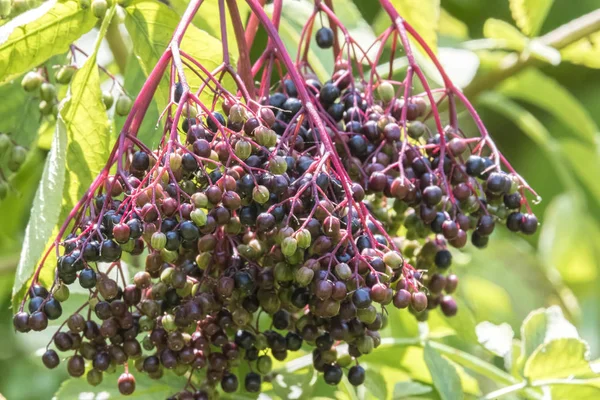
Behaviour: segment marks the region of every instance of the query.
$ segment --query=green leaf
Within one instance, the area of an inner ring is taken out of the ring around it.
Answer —
[[[108,400],[123,399],[163,400],[182,390],[186,383],[187,377],[179,377],[166,370],[161,380],[152,380],[146,374],[133,372],[136,382],[136,388],[134,394],[127,396],[121,395],[118,389],[114,376],[105,375],[102,383],[95,387],[89,385],[84,377],[78,378],[71,378],[65,381],[54,396],[55,400],[63,400],[82,399],[84,394],[88,398],[100,398]]]
[[[221,30],[219,6],[219,2],[215,1],[204,1],[201,6],[199,12],[194,16],[193,21],[195,26],[205,31],[216,38],[221,38]],[[232,21],[229,15],[228,5],[225,1],[225,12],[227,16],[226,23],[228,42],[232,54],[237,54],[237,42],[235,39],[235,34]],[[190,0],[171,0],[170,4],[180,15],[184,12]],[[245,22],[249,14],[250,10],[249,6],[244,2],[237,2],[238,9],[243,22]]]
[[[424,349],[424,359],[431,374],[434,385],[442,400],[459,400],[464,398],[463,391],[460,378],[455,368],[434,349],[427,343]]]
[[[554,0],[510,0],[509,3],[512,16],[519,28],[526,34],[531,37],[536,36],[539,32],[553,3]]]
[[[578,140],[572,139],[561,139],[560,144],[562,151],[572,168],[586,187],[591,193],[594,200],[600,205],[600,181],[598,178],[600,171],[600,160],[599,151],[597,147],[582,143]]]
[[[592,372],[589,362],[589,346],[582,340],[575,338],[554,339],[539,347],[534,351],[526,362],[523,373],[525,377],[533,381],[538,380],[558,378],[566,378],[574,376],[588,374]]]
[[[441,311],[437,312],[440,317],[445,320],[446,324],[450,326],[456,333],[459,339],[469,343],[477,343],[477,336],[475,332],[476,325],[476,321],[470,308],[459,298],[456,299],[459,311],[454,317],[450,318],[443,317]]]
[[[364,386],[366,390],[370,395],[370,398],[379,399],[388,399],[388,393],[385,379],[377,370],[369,367],[366,371]]]
[[[51,150],[46,160],[44,171],[38,187],[30,215],[30,219],[25,232],[25,236],[13,286],[13,309],[17,311],[17,305],[21,301],[23,288],[32,275],[36,266],[46,247],[47,242],[57,224],[62,201],[62,195],[65,182],[65,174],[67,143],[67,129],[63,120],[59,116]]]
[[[485,21],[483,29],[483,34],[486,38],[498,41],[499,47],[521,52],[527,47],[527,38],[517,29],[509,23],[498,19],[490,18]]]
[[[576,328],[570,322],[565,319],[561,309],[557,305],[546,309],[539,309],[530,313],[521,326],[522,356],[525,359],[529,358],[540,346],[552,340],[563,338],[579,338]]]
[[[556,80],[546,75],[537,69],[530,68],[519,74],[506,80],[499,88],[500,92],[512,98],[527,102],[543,109],[552,115],[570,129],[572,133],[589,143],[595,143],[595,139],[598,135],[598,128],[593,120],[581,102]]]
[[[550,387],[551,395],[552,400],[561,400],[584,399],[595,399],[600,398],[600,378],[595,379],[579,380],[564,381],[566,382],[559,384],[552,384]]]
[[[600,32],[596,32],[567,46],[561,50],[562,59],[573,63],[583,65],[590,68],[600,69]]]
[[[35,139],[40,123],[38,100],[33,96],[25,92],[21,87],[20,78],[0,85],[0,99],[10,99],[10,101],[4,101],[0,102],[0,132],[10,132],[14,140],[21,145],[29,147]]]
[[[125,19],[125,25],[132,39],[134,53],[138,58],[144,74],[149,75],[168,46],[180,19],[177,13],[162,3],[153,1],[140,1],[128,7]],[[222,63],[222,42],[191,24],[187,29],[180,48],[195,59],[209,71],[213,70]],[[169,74],[165,73],[162,77],[155,96],[159,112],[163,110],[169,102]],[[197,90],[202,83],[201,79],[185,67],[184,71],[189,84],[192,90]],[[200,98],[208,105],[212,104],[213,97],[211,93],[204,91]],[[235,88],[232,77],[227,76],[222,83],[227,89]],[[236,64],[236,55],[230,55],[232,65]]]
[[[439,26],[439,35],[449,37],[455,38],[459,40],[467,40],[469,37],[469,29],[467,25],[463,22],[457,18],[456,18],[444,9],[440,9]]]
[[[424,385],[420,383],[412,381],[402,381],[395,384],[393,399],[396,400],[404,399],[410,396],[417,396],[428,393],[432,392],[432,388],[428,385]]]
[[[65,52],[74,41],[93,27],[97,20],[93,15],[90,9],[84,10],[79,7],[78,2],[73,0],[58,0],[48,12],[38,19],[22,26],[16,27],[8,37],[0,43],[0,80],[4,82],[13,78],[42,63],[53,55]],[[7,29],[5,24],[1,29]],[[0,37],[4,36],[0,32]]]
[[[596,238],[600,236],[600,230],[595,220],[589,217],[589,210],[580,197],[570,194],[564,194],[553,199],[545,213],[538,245],[539,253],[545,265],[553,267],[560,272],[563,280],[570,285],[582,285],[594,287],[598,276],[598,258],[599,254],[596,249]]]
[[[510,325],[505,323],[498,325],[486,321],[477,325],[476,330],[478,341],[488,350],[498,356],[504,358],[512,351],[512,348],[514,333]]]
[[[440,0],[392,0],[391,2],[398,11],[401,17],[405,19],[421,36],[432,50],[436,52],[437,46],[437,32],[441,9],[440,4]],[[381,17],[388,23],[387,26],[391,25],[392,22],[387,15]]]
[[[53,217],[47,220],[52,222],[37,234],[35,251],[29,250],[29,246],[24,246],[19,268],[23,272],[19,274],[13,289],[13,308],[19,303],[24,293],[24,285],[37,265],[44,251],[37,248],[43,240],[47,250],[51,245],[53,236],[58,233],[58,227],[67,217],[68,213],[84,194],[93,180],[108,160],[108,120],[101,96],[99,72],[96,62],[96,55],[103,37],[102,31],[96,42],[96,47],[82,68],[76,72],[70,86],[70,91],[59,114],[57,130],[66,131],[66,160],[61,171],[65,170],[60,190],[53,191],[53,195],[63,200],[58,208],[54,203],[52,209]],[[45,261],[40,276],[41,283],[51,284],[54,278],[55,257],[51,254]],[[104,20],[103,28],[107,26],[116,9],[116,4]],[[38,211],[32,211],[31,218],[36,218]]]
[[[514,307],[510,296],[507,291],[500,282],[496,282],[474,275],[467,275],[461,277],[460,292],[460,296],[467,304],[474,314],[476,321],[489,321],[497,324],[512,319],[514,314]],[[471,264],[476,265],[478,260],[473,260]],[[492,245],[499,245],[497,241]],[[511,242],[511,248],[515,245]]]

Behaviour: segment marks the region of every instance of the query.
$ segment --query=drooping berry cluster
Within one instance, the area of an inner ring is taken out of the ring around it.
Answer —
[[[411,95],[411,72],[403,83],[384,78],[373,72],[367,77],[354,60],[338,50],[332,79],[321,83],[302,59],[293,65],[266,16],[253,1],[249,3],[273,39],[263,58],[245,72],[263,73],[259,99],[254,99],[227,61],[217,72],[207,73],[198,62],[172,44],[172,100],[164,114],[164,134],[157,149],[150,149],[136,138],[136,116],[148,95],[143,88],[107,165],[61,230],[55,280],[48,291],[35,278],[28,295],[28,310],[15,314],[14,323],[17,331],[43,330],[63,313],[60,303],[69,297],[69,285],[78,285],[89,291],[89,298],[55,333],[42,362],[51,369],[61,363],[57,350],[68,356],[67,369],[72,376],[83,376],[88,363],[87,381],[94,386],[121,364],[126,367],[117,384],[122,394],[132,394],[136,385],[129,365],[157,380],[167,369],[188,377],[188,384],[175,398],[212,398],[217,387],[229,394],[242,386],[249,392],[260,392],[262,379],[272,378],[272,359],[285,360],[291,351],[312,351],[314,367],[330,385],[337,385],[345,372],[351,384],[362,385],[366,375],[358,360],[379,346],[389,307],[407,309],[422,321],[437,306],[449,318],[458,312],[452,295],[458,284],[457,276],[447,273],[453,259],[447,246],[465,247],[469,231],[474,245],[484,247],[498,220],[506,220],[509,229],[532,234],[538,225],[523,196],[526,185],[517,174],[501,172],[501,157],[488,137],[465,137],[451,113],[448,127],[441,129],[439,112],[430,92]],[[338,47],[333,29],[322,27],[315,34],[321,48]],[[192,92],[183,73],[180,56],[189,70],[206,78],[201,87]],[[145,261],[129,283],[125,277],[125,260],[138,257]],[[309,33],[318,12],[324,12],[338,29],[345,30],[326,5],[321,4],[307,24]],[[237,84],[238,94],[227,90],[220,81],[228,73]],[[269,93],[272,70],[285,70],[273,92]],[[348,344],[348,355],[336,352],[343,343]],[[238,366],[249,365],[250,372],[239,375]],[[209,93],[212,102],[199,101]],[[344,46],[353,47],[351,38]]]

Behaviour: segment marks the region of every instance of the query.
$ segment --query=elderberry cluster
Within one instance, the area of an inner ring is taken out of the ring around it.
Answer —
[[[168,116],[160,146],[153,151],[131,135],[122,141],[125,150],[110,175],[104,175],[77,216],[56,261],[56,280],[48,290],[35,281],[29,292],[28,312],[22,310],[14,316],[14,327],[22,332],[43,330],[62,314],[61,303],[69,297],[69,285],[77,285],[89,292],[89,300],[59,328],[42,359],[47,368],[56,368],[66,356],[68,373],[75,377],[85,375],[92,386],[124,364],[125,370],[116,383],[125,396],[136,389],[131,367],[153,379],[160,379],[166,369],[190,377],[188,385],[172,398],[181,399],[215,398],[217,387],[228,394],[242,387],[249,392],[260,392],[262,382],[273,378],[272,359],[284,361],[292,351],[312,350],[313,364],[328,384],[337,385],[345,373],[353,386],[363,384],[366,373],[358,361],[381,344],[380,330],[387,326],[387,307],[406,309],[422,322],[435,307],[450,318],[458,312],[454,294],[459,278],[447,272],[453,259],[447,246],[465,247],[469,231],[473,245],[484,248],[498,221],[505,221],[510,230],[531,234],[537,229],[537,219],[524,209],[520,177],[503,172],[493,151],[486,155],[480,138],[468,138],[452,123],[439,134],[428,125],[431,109],[426,96],[401,97],[393,83],[383,80],[369,84],[353,79],[349,62],[339,59],[330,81],[324,82],[307,73],[302,88],[285,78],[274,92],[254,104],[224,91],[216,92],[212,108],[194,99],[185,84],[175,83],[172,92],[177,114]],[[146,262],[129,283],[124,276],[125,261],[139,255]],[[333,33],[326,27],[316,32],[319,47],[332,47]],[[243,364],[250,372],[238,373]],[[347,343],[347,354],[338,350]]]

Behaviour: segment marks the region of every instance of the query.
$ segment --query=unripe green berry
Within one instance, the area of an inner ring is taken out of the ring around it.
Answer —
[[[98,18],[103,18],[106,13],[106,11],[108,7],[106,0],[93,0],[91,5],[92,7],[92,11],[95,17]]]
[[[36,90],[40,87],[44,80],[42,76],[38,73],[34,71],[30,71],[23,78],[21,82],[22,88],[27,92],[31,92]]]
[[[196,208],[206,208],[208,205],[208,199],[205,193],[194,193],[191,197],[192,202]]]
[[[373,338],[367,335],[361,337],[356,341],[356,345],[359,351],[363,354],[368,354],[372,352],[374,348],[374,343]]]
[[[102,94],[102,99],[105,106],[108,111],[112,106],[114,103],[114,97],[111,92],[105,91]]]
[[[212,257],[211,253],[207,252],[203,252],[205,253],[200,253],[196,258],[195,260],[198,266],[201,270],[205,270],[211,262],[212,261]]]
[[[52,102],[48,102],[48,101],[43,100],[39,103],[38,107],[42,115],[48,115],[52,114],[54,105]]]
[[[284,174],[287,170],[288,166],[285,158],[281,156],[276,156],[270,161],[269,166],[269,168],[270,172],[277,175]]]
[[[255,347],[260,351],[267,349],[268,345],[268,342],[266,337],[263,333],[259,333],[261,334],[256,335]]]
[[[425,134],[426,130],[426,126],[423,122],[417,121],[413,121],[409,123],[407,132],[410,137],[414,139],[417,139],[421,137]]]
[[[271,357],[267,355],[263,355],[258,358],[257,363],[257,368],[258,372],[264,375],[269,373],[270,371],[271,373],[272,365],[272,361]]]
[[[340,263],[335,266],[335,270],[336,274],[340,279],[345,280],[350,279],[352,276],[352,270],[348,264],[344,263]]]
[[[403,266],[403,259],[401,255],[397,252],[393,251],[388,251],[390,252],[385,253],[383,257],[383,259],[384,263],[393,269],[396,269],[402,266]]]
[[[179,256],[178,252],[168,250],[164,248],[160,251],[160,254],[163,260],[167,262],[172,263],[176,261]]]
[[[296,252],[298,245],[297,239],[290,237],[283,239],[281,246],[281,250],[284,255],[289,257],[293,255]]]
[[[77,69],[73,66],[69,65],[64,65],[66,66],[61,66],[57,71],[55,75],[55,77],[56,81],[60,84],[69,84],[71,81],[76,70]]]
[[[205,212],[201,209],[200,208],[196,208],[191,212],[190,217],[195,224],[200,227],[201,227],[205,225],[207,221],[207,216]]]
[[[373,323],[375,320],[377,315],[377,311],[375,307],[372,305],[370,305],[366,308],[357,310],[357,316],[360,321],[369,324]]]
[[[151,240],[151,246],[156,250],[160,250],[164,249],[167,241],[166,235],[164,233],[160,232],[156,232],[152,235]]]
[[[345,368],[350,366],[352,362],[352,358],[350,355],[346,354],[343,355],[337,359],[337,363],[341,368]]]
[[[384,81],[379,85],[377,89],[377,93],[380,99],[385,103],[389,103],[394,97],[395,93],[393,85],[389,82],[388,81]]]
[[[79,0],[79,4],[82,9],[88,9],[90,6],[90,0]]]
[[[260,145],[268,148],[272,147],[276,144],[277,140],[277,135],[274,131],[263,126],[259,126],[255,131],[255,136],[257,141]]]
[[[93,368],[88,371],[88,372],[86,376],[87,382],[92,386],[97,386],[102,382],[103,378],[103,373],[100,371],[94,368]]]
[[[55,290],[53,294],[53,296],[57,301],[62,302],[63,302],[69,299],[70,293],[69,287],[61,283]]]
[[[123,116],[127,115],[130,111],[132,106],[132,101],[127,95],[121,94],[118,98],[116,103],[115,110],[117,114],[118,115]]]
[[[263,185],[259,185],[255,187],[254,188],[252,194],[253,200],[260,204],[264,204],[269,200],[270,194],[269,190],[264,186]]]
[[[176,153],[171,153],[169,156],[169,162],[170,168],[174,171],[176,171],[180,169],[182,164],[182,156]]]
[[[16,172],[24,162],[27,156],[27,151],[24,147],[17,145],[12,149],[8,163],[8,166],[11,171]]]
[[[304,287],[309,285],[313,279],[314,275],[314,271],[311,269],[306,267],[302,267],[297,270],[295,275],[295,279],[299,286],[304,286]]]
[[[167,314],[162,317],[162,322],[161,320],[164,329],[168,332],[172,332],[178,329],[175,323],[175,319],[173,315],[169,314]]]
[[[243,123],[246,119],[246,114],[244,109],[241,105],[237,104],[235,104],[231,106],[229,113],[229,120],[234,123]]]
[[[251,155],[252,151],[252,147],[250,143],[244,140],[239,140],[235,145],[235,155],[241,159],[241,160],[245,160],[246,159]]]
[[[40,95],[41,99],[47,101],[45,102],[53,103],[56,98],[56,87],[52,84],[46,82],[41,84],[40,89]]]
[[[310,247],[312,239],[311,232],[306,229],[302,229],[295,234],[295,238],[297,241],[297,246],[302,249],[306,249]]]
[[[2,155],[12,144],[10,138],[7,134],[3,133],[0,133],[0,155]]]

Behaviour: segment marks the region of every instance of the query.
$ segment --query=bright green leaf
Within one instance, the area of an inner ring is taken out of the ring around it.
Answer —
[[[433,383],[442,400],[459,400],[464,398],[463,391],[460,378],[454,366],[445,359],[434,349],[427,343],[424,349],[424,359],[431,374],[432,375]]]
[[[10,132],[14,140],[21,145],[26,146],[30,146],[34,140],[40,124],[39,110],[38,105],[39,101],[23,90],[20,84],[20,78],[0,85],[0,99],[10,99],[10,101],[4,101],[0,102],[0,132]]]
[[[444,8],[440,9],[439,26],[439,35],[444,36],[455,38],[461,40],[467,40],[469,37],[469,31],[468,27],[465,23],[451,15],[449,12],[448,13]]]
[[[565,319],[561,309],[557,306],[553,306],[547,309],[539,309],[530,313],[521,326],[521,337],[523,349],[522,356],[525,359],[529,358],[539,347],[552,340],[563,338],[579,338],[576,328],[570,322]]]
[[[512,25],[499,19],[490,18],[484,22],[483,33],[486,38],[498,41],[500,47],[520,52],[526,48],[527,44],[527,38]]]
[[[514,334],[513,330],[509,324],[505,323],[498,325],[486,321],[477,325],[476,330],[478,341],[487,349],[499,357],[504,357],[511,352]]]
[[[66,163],[62,165],[64,172],[64,184],[61,191],[57,191],[52,194],[61,194],[62,205],[58,207],[52,206],[52,212],[58,219],[52,219],[52,229],[47,227],[40,231],[40,236],[36,238],[36,247],[42,240],[46,241],[44,249],[49,249],[52,242],[51,237],[58,233],[58,228],[67,217],[68,213],[84,194],[93,180],[108,160],[108,120],[101,96],[99,71],[96,62],[96,55],[103,36],[101,34],[96,42],[96,49],[87,60],[83,67],[76,72],[70,86],[70,92],[61,109],[59,121],[64,121],[64,125],[57,123],[57,129],[66,131]],[[43,250],[30,251],[26,245],[23,250],[27,256],[22,258],[19,265],[19,269],[24,271],[20,276],[13,289],[13,306],[17,305],[23,294],[22,287],[40,260]],[[51,284],[54,278],[55,257],[49,256],[45,261],[40,277],[40,281],[46,284]],[[31,212],[32,218],[36,216],[38,212]],[[106,25],[110,22],[107,16]]]
[[[84,10],[80,8],[77,1],[71,0],[60,0],[45,14],[40,18],[23,26],[17,27],[10,34],[7,39],[0,43],[0,81],[4,82],[15,77],[40,64],[52,56],[67,51],[72,42],[91,29],[97,21],[90,9]],[[6,29],[6,25],[0,28],[0,38],[3,36],[1,30]]]
[[[376,369],[372,368],[368,368],[366,371],[365,380],[364,386],[366,390],[370,395],[370,398],[379,399],[388,399],[388,393],[385,379]]]
[[[397,383],[396,383],[393,395],[393,399],[396,400],[404,399],[410,396],[418,396],[424,394],[430,393],[433,389],[429,386],[417,382],[411,381],[402,381]]]
[[[595,399],[600,398],[600,378],[592,379],[581,380],[575,379],[559,384],[554,384],[550,386],[552,400],[561,400],[584,399]]]
[[[566,378],[583,374],[591,373],[589,361],[589,346],[582,340],[575,338],[554,339],[539,347],[534,351],[526,362],[523,373],[525,377],[533,381],[538,380],[558,378]]]
[[[513,18],[519,27],[523,32],[531,37],[536,36],[539,32],[548,13],[552,5],[554,0],[509,0],[510,7]]]
[[[473,275],[466,275],[461,277],[460,292],[460,296],[467,304],[472,311],[477,321],[489,321],[495,323],[499,323],[510,320],[513,316],[514,310],[511,298],[502,284]],[[475,260],[471,263],[475,265]],[[497,240],[494,244],[498,245]]]
[[[600,69],[600,32],[597,32],[567,46],[561,50],[562,59],[573,63],[583,65],[590,68]]]
[[[25,232],[25,237],[21,252],[21,256],[18,265],[13,286],[13,306],[15,310],[21,300],[22,288],[33,274],[38,261],[46,248],[47,241],[50,237],[59,218],[59,212],[61,208],[63,188],[64,188],[67,145],[67,129],[62,118],[58,118],[51,151],[46,160],[45,166],[32,208],[28,225]]]
[[[401,17],[405,19],[419,34],[425,41],[432,50],[436,51],[437,47],[437,32],[441,9],[440,4],[440,0],[392,0],[391,2],[399,13]],[[390,26],[392,22],[386,14],[383,18]]]
[[[132,39],[134,52],[138,59],[145,74],[149,75],[168,46],[180,19],[177,13],[162,3],[153,1],[140,1],[128,7],[125,22],[126,27]],[[180,48],[195,59],[209,71],[216,69],[223,61],[221,41],[190,24],[187,29]],[[163,75],[155,97],[160,113],[169,102],[169,73]],[[185,67],[184,72],[192,90],[197,90],[202,83],[201,79]],[[205,91],[200,98],[207,104],[212,104],[213,96]],[[233,89],[233,79],[226,77],[223,84],[226,88]],[[235,66],[236,56],[231,54],[231,63]]]
[[[193,23],[199,28],[207,32],[215,38],[221,38],[221,30],[219,6],[219,1],[204,1],[201,5],[199,12],[194,16]],[[229,15],[228,5],[225,1],[225,8],[227,17],[226,22],[228,43],[233,54],[237,54],[237,42],[235,39],[235,34],[232,21]],[[188,0],[171,0],[170,4],[180,15],[184,12],[189,2]],[[245,23],[250,11],[249,6],[244,2],[237,2],[238,7],[242,21]]]
[[[536,69],[530,68],[519,74],[506,80],[499,88],[500,92],[510,97],[530,103],[545,110],[571,129],[572,133],[577,135],[589,143],[594,143],[598,132],[598,128],[588,112],[580,102],[565,88],[560,83]]]

